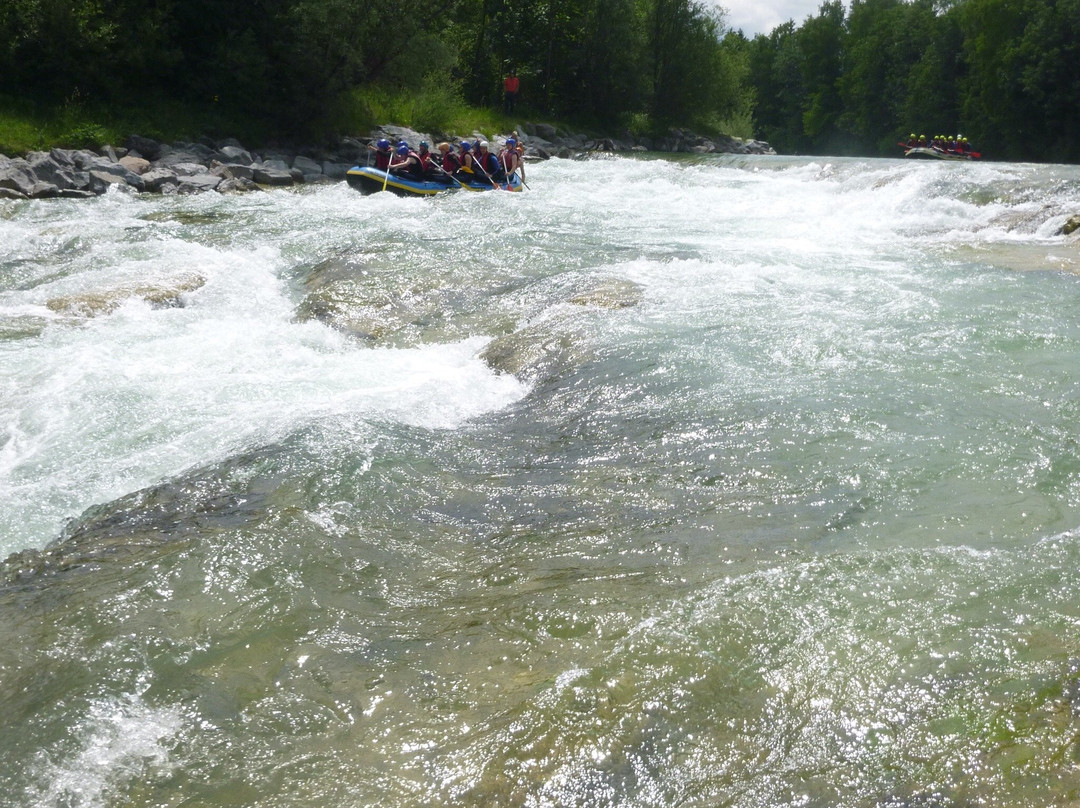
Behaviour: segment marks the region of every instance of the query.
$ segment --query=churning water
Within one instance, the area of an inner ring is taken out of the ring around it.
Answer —
[[[236,196],[153,197],[112,194],[89,201],[0,202],[0,559],[0,698],[0,806],[121,806],[1016,806],[1076,803],[1080,789],[1080,243],[1057,232],[1080,207],[1080,168],[1053,166],[712,157],[675,160],[641,157],[530,165],[529,191],[410,199],[359,195],[342,184]]]

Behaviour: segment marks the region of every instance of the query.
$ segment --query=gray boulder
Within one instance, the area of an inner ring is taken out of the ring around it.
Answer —
[[[179,177],[188,177],[206,173],[207,167],[201,163],[197,162],[180,162],[168,164],[158,161],[157,167],[165,167],[170,169]]]
[[[218,151],[216,157],[223,163],[227,164],[231,163],[247,165],[251,165],[254,161],[250,152],[238,145],[224,145]]]
[[[130,190],[132,187],[120,176],[114,173],[98,169],[93,169],[89,171],[89,188],[96,194],[105,194],[111,187],[115,186],[125,190]]]
[[[216,189],[219,193],[226,194],[235,194],[261,190],[261,187],[250,178],[234,177],[224,177]]]
[[[54,184],[59,188],[79,187],[76,182],[72,162],[61,163],[56,160],[51,153],[41,152],[30,152],[25,160],[38,180]],[[82,187],[86,185],[84,180]]]
[[[89,150],[79,150],[71,153],[71,155],[74,165],[78,170],[85,171],[98,168],[115,165],[115,163]]]
[[[327,157],[332,158],[331,162],[348,163],[350,167],[356,164],[366,157],[368,153],[367,145],[355,138],[347,137],[342,139]]]
[[[334,162],[325,161],[321,166],[323,175],[329,179],[336,180],[344,180],[349,169],[355,164]]]
[[[29,197],[38,199],[45,198],[55,198],[59,196],[60,189],[55,185],[51,183],[38,180],[33,186]]]
[[[222,181],[222,177],[213,175],[208,173],[197,174],[197,175],[180,177],[177,192],[180,194],[190,194],[199,193],[216,189]]]
[[[217,167],[216,171],[220,171],[222,176],[227,179],[230,178],[248,180],[253,180],[255,169],[250,165],[244,164],[230,163]]]
[[[264,185],[277,186],[281,186],[292,185],[294,182],[292,174],[286,169],[281,169],[270,167],[256,167],[253,172],[253,180],[257,183]]]
[[[0,166],[0,187],[17,192],[25,197],[30,196],[37,178],[24,159],[9,160],[7,166]]]
[[[143,177],[120,164],[105,163],[94,166],[90,171],[91,176],[96,173],[101,174],[107,174],[115,177],[138,191],[144,190],[145,184]]]
[[[193,164],[202,166],[207,158],[198,153],[190,149],[179,149],[165,152],[153,162],[156,167],[163,167],[170,168],[184,164]]]
[[[164,184],[172,184],[174,187],[178,185],[178,175],[173,171],[166,168],[155,168],[142,175],[145,191],[156,192],[162,192]]]
[[[557,136],[557,130],[552,126],[547,124],[540,123],[532,125],[533,133],[537,136],[548,141],[554,141]]]
[[[171,150],[174,153],[181,153],[193,155],[195,159],[189,161],[206,163],[213,159],[216,150],[203,143],[193,143],[179,142],[174,144]],[[163,151],[162,159],[168,155]]]
[[[49,153],[49,157],[58,165],[70,168],[75,168],[75,163],[72,156],[73,152],[72,150],[57,148],[52,148]]]
[[[409,128],[389,125],[374,129],[371,134],[372,140],[376,140],[383,137],[387,138],[394,144],[401,140],[405,141],[411,146],[416,147],[421,140],[426,140],[430,143],[433,140],[430,134],[418,132]]]
[[[314,160],[305,156],[299,155],[293,161],[292,168],[300,171],[305,182],[309,182],[313,179],[321,178],[323,172],[321,164]]]

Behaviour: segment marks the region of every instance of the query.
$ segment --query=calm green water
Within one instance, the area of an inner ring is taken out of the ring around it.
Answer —
[[[0,202],[0,558],[0,704],[0,806],[1007,806],[1080,803],[1080,245],[1056,232],[1080,207],[1080,168],[771,158],[557,160],[529,167],[530,192],[413,199],[360,195],[341,184],[234,197],[104,197],[93,201]]]

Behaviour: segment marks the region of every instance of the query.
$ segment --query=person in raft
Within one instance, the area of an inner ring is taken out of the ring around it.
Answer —
[[[478,154],[474,155],[474,160],[479,172],[480,176],[495,182],[501,182],[505,180],[505,175],[501,168],[499,159],[496,155],[490,152],[488,142],[484,140],[480,140],[477,145]]]
[[[369,143],[368,148],[375,152],[374,168],[381,170],[385,170],[388,168],[393,156],[390,141],[382,137],[373,145]]]
[[[396,157],[389,165],[389,171],[397,176],[415,180],[424,180],[421,158],[402,140],[398,145],[396,151]]]
[[[436,180],[441,179],[442,175],[436,168],[437,165],[435,157],[430,151],[430,144],[423,139],[419,144],[418,156],[420,161],[422,175],[427,179]]]
[[[441,156],[441,160],[439,164],[441,171],[436,171],[435,179],[442,182],[451,183],[454,176],[462,167],[461,161],[458,155],[447,142],[441,142],[436,146]]]
[[[473,163],[474,157],[472,150],[472,145],[467,141],[460,142],[460,150],[458,155],[461,166],[460,172],[466,180],[471,177],[474,173]]]
[[[506,141],[503,149],[499,152],[498,157],[500,168],[505,177],[510,177],[520,169],[520,157],[517,147],[517,142],[515,138],[509,137]]]

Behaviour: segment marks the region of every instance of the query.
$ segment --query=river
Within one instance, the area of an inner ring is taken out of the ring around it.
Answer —
[[[0,201],[0,560],[0,752],[0,805],[57,807],[666,806],[1015,806],[1075,804],[1080,791],[1080,245],[1057,231],[1080,207],[1080,167],[814,158],[647,155],[530,164],[525,193],[459,193],[424,200],[360,194],[341,183],[235,196],[106,195],[92,200]]]

